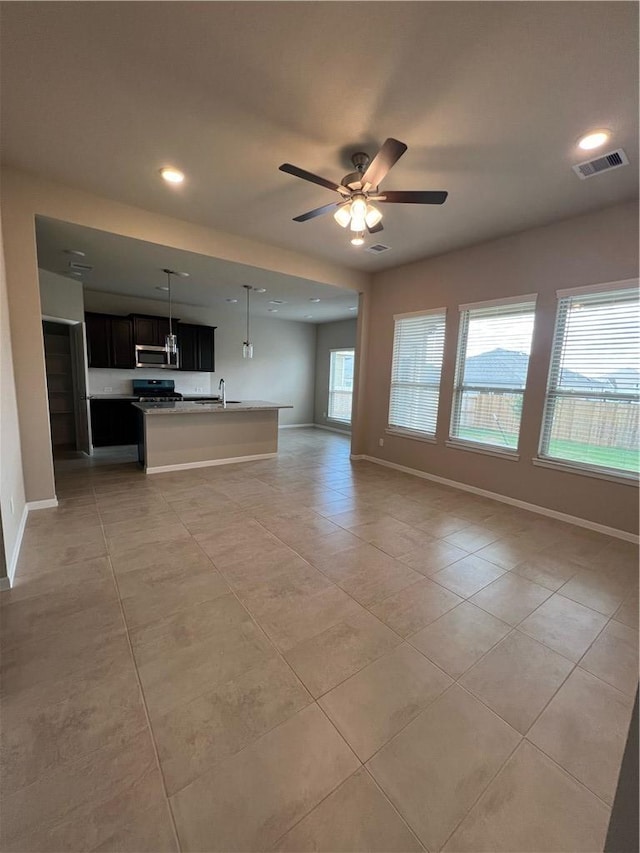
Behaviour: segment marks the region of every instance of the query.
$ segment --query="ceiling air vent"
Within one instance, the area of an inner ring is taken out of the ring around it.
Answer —
[[[85,264],[73,261],[69,261],[69,268],[76,271],[81,272],[88,272],[92,270],[94,266],[87,264]]]
[[[612,170],[628,164],[628,159],[623,149],[618,149],[609,153],[588,161],[571,166],[573,170],[578,176],[582,180],[586,179],[606,171]]]
[[[381,243],[377,243],[367,247],[365,251],[377,254],[379,254],[389,250],[391,247]]]

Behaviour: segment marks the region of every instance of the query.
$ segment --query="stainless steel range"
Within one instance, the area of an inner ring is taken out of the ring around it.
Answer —
[[[175,391],[175,384],[173,380],[145,379],[147,380],[132,380],[132,385],[133,395],[137,397],[139,402],[153,402],[182,401],[183,395],[179,392]]]

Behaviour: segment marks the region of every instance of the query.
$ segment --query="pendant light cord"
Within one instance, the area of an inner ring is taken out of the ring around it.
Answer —
[[[248,286],[246,290],[247,300],[247,316],[246,318],[247,324],[246,341],[248,345],[250,341],[250,329],[249,325],[250,321],[249,317],[250,303],[249,305],[250,295],[250,289]]]
[[[169,334],[172,335],[172,306],[171,283],[171,272],[167,270],[168,284],[169,306]]]

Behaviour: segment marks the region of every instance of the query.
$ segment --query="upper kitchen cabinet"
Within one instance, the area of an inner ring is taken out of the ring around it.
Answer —
[[[215,327],[183,323],[178,323],[178,330],[179,362],[181,371],[215,372]]]
[[[111,350],[112,362],[111,366],[114,368],[133,368],[135,365],[135,351],[132,325],[130,320],[125,317],[111,317]]]
[[[145,346],[164,346],[166,336],[169,332],[169,322],[168,318],[164,317],[145,315],[132,315],[133,326],[134,344]],[[174,319],[173,323],[177,326],[178,321]]]
[[[127,317],[87,312],[85,315],[89,368],[114,368],[129,369],[135,367],[133,329],[132,321]]]

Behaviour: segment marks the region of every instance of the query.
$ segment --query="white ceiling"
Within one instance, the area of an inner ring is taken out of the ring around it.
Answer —
[[[177,303],[213,308],[230,298],[238,299],[236,309],[244,314],[246,307],[246,292],[243,285],[266,288],[266,293],[250,293],[251,315],[312,323],[349,319],[357,314],[358,294],[353,291],[224,260],[117,235],[43,217],[36,217],[36,235],[39,267],[72,278],[69,263],[74,261],[94,267],[76,280],[82,281],[87,289],[157,300],[167,299],[169,295],[156,289],[167,285],[167,276],[161,271],[166,268],[190,273],[188,278],[172,277],[172,298]],[[84,258],[64,253],[68,249],[85,252]],[[271,304],[270,300],[282,300],[286,304]],[[309,299],[321,299],[313,304]]]
[[[5,162],[120,201],[369,271],[377,270],[636,197],[638,180],[637,3],[624,2],[363,2],[3,2],[2,53],[2,137]],[[388,189],[447,189],[451,195],[443,207],[385,206],[385,231],[375,237],[393,248],[379,257],[354,248],[330,216],[300,224],[290,221],[295,215],[333,200],[333,193],[277,171],[285,160],[338,181],[349,170],[349,152],[363,148],[372,153],[388,135],[404,140],[410,148],[382,185]],[[611,147],[625,147],[632,165],[582,182],[569,167],[586,157],[575,147],[578,136],[601,125],[613,131]],[[178,189],[166,186],[157,175],[165,163],[184,169],[189,179]]]

